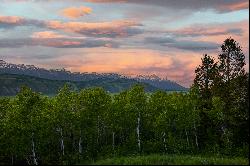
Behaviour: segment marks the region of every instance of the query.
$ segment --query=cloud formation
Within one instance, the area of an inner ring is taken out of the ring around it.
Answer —
[[[118,73],[131,76],[142,75],[148,75],[155,74],[163,78],[168,77],[168,79],[176,81],[187,87],[193,80],[194,72],[195,68],[200,62],[200,58],[199,53],[195,53],[191,54],[180,52],[178,55],[172,56],[173,52],[172,53],[168,53],[150,50],[151,49],[125,49],[121,48],[117,49],[110,49],[106,48],[102,49],[98,48],[94,50],[88,49],[82,52],[76,53],[72,53],[66,56],[62,56],[55,60],[52,64],[60,64],[68,69],[72,71],[91,72],[109,73],[115,71]],[[70,56],[73,61],[68,61],[68,56]],[[187,57],[189,58],[182,58]]]
[[[143,31],[137,27],[141,26],[143,25],[135,21],[121,20],[118,21],[104,22],[90,22],[86,23],[82,22],[65,22],[65,23],[58,21],[50,21],[46,23],[47,28],[59,30],[63,30],[67,32],[72,32],[88,36],[103,37],[111,37],[109,38],[124,37],[132,36],[143,33]]]
[[[102,3],[128,3],[140,5],[150,5],[163,7],[171,9],[182,10],[193,10],[198,11],[210,9],[214,10],[220,13],[230,12],[235,11],[247,9],[249,8],[249,1],[247,0],[73,0],[76,1],[81,2]],[[36,1],[38,2],[57,1],[55,0],[1,0],[4,2],[10,1],[19,2],[23,2],[28,1],[32,2]],[[65,2],[70,1],[68,0],[61,0]]]
[[[66,32],[71,32],[87,36],[98,37],[107,37],[111,38],[122,37],[127,37],[136,35],[141,34],[143,33],[143,29],[138,28],[142,26],[142,24],[138,22],[130,20],[119,20],[107,22],[71,22],[53,21],[55,20],[49,21],[37,20],[31,19],[27,19],[22,17],[12,16],[0,16],[0,28],[6,28],[20,26],[36,26],[42,28],[46,28],[54,30],[62,30]]]
[[[41,46],[45,47],[64,48],[86,48],[105,47],[109,47],[109,48],[113,47],[115,48],[119,46],[118,43],[106,40],[84,39],[79,39],[59,38],[46,38],[37,36],[34,38],[27,38],[7,39],[0,39],[0,48],[18,48],[28,46]]]
[[[219,44],[212,42],[201,41],[187,40],[177,40],[173,38],[169,37],[149,37],[145,38],[145,43],[148,44],[152,44],[157,46],[161,45],[160,46],[176,48],[178,49],[192,51],[200,51],[211,50],[215,50],[219,48]]]
[[[235,11],[244,9],[248,9],[249,7],[249,1],[247,0],[241,0],[243,1],[238,1],[237,3],[237,1],[234,3],[228,3],[224,5],[222,5],[218,7],[220,11]]]
[[[228,35],[232,34],[241,36],[243,33],[242,27],[238,26],[237,27],[237,23],[232,23],[228,24],[213,24],[193,25],[189,27],[185,27],[180,29],[175,30],[165,31],[166,34],[170,34],[175,36],[178,37],[190,37],[207,36],[213,36],[224,35]]]
[[[66,36],[62,35],[61,35],[52,31],[45,31],[41,32],[36,32],[31,35],[32,38],[39,38],[41,39],[46,38],[44,39],[48,38],[46,39],[53,38],[51,39],[56,38],[62,38]]]
[[[5,25],[19,25],[24,23],[24,19],[20,17],[16,16],[0,16],[0,24]]]
[[[32,19],[27,19],[22,17],[16,16],[4,16],[0,15],[0,28],[6,28],[6,29],[15,27],[20,26],[32,26],[43,27],[45,24],[45,22],[40,20]]]
[[[207,51],[215,51],[218,49],[225,39],[231,36],[236,39],[246,48],[246,40],[249,40],[247,32],[248,32],[248,20],[243,20],[245,21],[231,23],[217,24],[203,24],[201,25],[195,24],[191,26],[178,29],[174,30],[170,30],[154,32],[150,32],[150,36],[144,38],[144,44],[150,44],[154,47],[159,49],[158,46],[161,46],[171,48],[176,48],[181,50],[198,51],[202,52]],[[248,51],[248,48],[244,49]]]
[[[66,8],[61,11],[62,15],[68,18],[75,19],[76,19],[89,14],[92,13],[92,9],[88,7],[82,6],[78,8],[76,7],[72,7]]]
[[[213,9],[217,11],[218,12],[228,12],[240,10],[249,8],[249,1],[247,0],[207,0],[209,1],[201,0],[153,0],[86,0],[86,1],[94,3],[130,3],[144,5],[151,5],[177,9],[177,10],[181,9],[185,9],[194,10],[198,11],[206,9]]]

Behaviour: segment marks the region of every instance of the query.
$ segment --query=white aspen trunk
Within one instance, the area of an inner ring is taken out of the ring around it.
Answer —
[[[223,126],[221,127],[223,134],[222,133],[223,138],[225,135],[228,143],[229,142],[229,138],[227,137],[225,127]]]
[[[223,133],[223,135],[226,133],[223,125],[221,128],[221,129]]]
[[[14,156],[12,155],[11,161],[12,159],[12,165],[14,165]]]
[[[163,135],[163,139],[165,152],[167,152],[166,139],[166,133],[164,131]]]
[[[199,148],[198,142],[198,138],[196,132],[196,126],[194,121],[195,136],[195,139],[197,148]]]
[[[31,165],[28,157],[26,157],[26,162],[27,160],[28,165]]]
[[[137,135],[138,149],[140,153],[141,150],[141,146],[140,133],[140,113],[139,111],[139,115],[137,119]]]
[[[64,155],[64,143],[63,136],[63,132],[62,128],[60,128],[61,140],[61,147],[62,155]]]
[[[113,153],[115,150],[115,132],[112,132],[112,141]]]
[[[79,144],[79,154],[82,154],[82,142],[81,135],[81,131],[80,129],[80,133]]]
[[[187,143],[189,147],[189,139],[188,134],[186,128],[185,129],[185,130],[186,137]]]
[[[33,138],[34,134],[33,132],[32,135],[32,154],[34,165],[38,165],[35,152],[35,146]]]

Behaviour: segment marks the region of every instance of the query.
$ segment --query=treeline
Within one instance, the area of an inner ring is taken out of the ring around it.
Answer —
[[[130,89],[114,95],[107,92],[101,88],[95,88],[83,89],[78,92],[66,85],[53,97],[47,97],[33,91],[25,86],[14,98],[0,98],[0,164],[18,164],[23,163],[36,165],[41,164],[76,164],[80,162],[115,156],[159,153],[170,154],[200,154],[238,156],[248,157],[249,121],[249,94],[248,77],[243,68],[244,64],[244,58],[233,57],[237,52],[233,52],[233,48],[241,48],[232,46],[229,54],[222,51],[231,60],[220,60],[216,64],[211,56],[205,55],[200,66],[196,69],[196,77],[191,90],[187,93],[169,93],[162,91],[158,91],[151,94],[145,93],[143,85],[136,85]],[[228,41],[237,47],[237,43],[229,37],[222,46],[227,45]],[[223,68],[223,61],[231,65]],[[243,65],[239,65],[238,60],[242,61]]]

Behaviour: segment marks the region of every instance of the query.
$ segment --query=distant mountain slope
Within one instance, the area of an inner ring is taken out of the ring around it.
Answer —
[[[155,75],[147,76],[143,76],[139,75],[141,76],[137,76],[135,79],[140,82],[147,83],[153,86],[166,91],[186,91],[189,89],[187,88],[186,88],[180,85],[175,82],[168,80],[159,78],[159,77]]]
[[[33,65],[15,64],[8,63],[2,60],[0,60],[0,73],[17,74],[33,76],[41,78],[49,79],[54,80],[64,80],[77,81],[81,81],[92,80],[100,78],[127,78],[124,76],[122,76],[118,74],[112,73],[103,74],[95,73],[87,73],[73,72],[67,71],[64,69],[52,69],[48,70],[43,68],[39,68]]]
[[[165,80],[161,79],[155,75],[150,76],[146,76],[128,77],[114,73],[83,73],[66,71],[65,69],[54,69],[48,70],[43,68],[39,68],[33,65],[15,64],[11,64],[4,61],[0,59],[0,74],[12,74],[30,76],[35,76],[37,81],[38,78],[45,79],[52,81],[61,81],[60,83],[70,82],[74,82],[79,86],[88,87],[91,86],[101,86],[108,90],[112,92],[117,92],[126,87],[128,88],[131,85],[139,82],[151,87],[151,89],[158,89],[170,91],[187,91],[188,89],[174,82],[169,80]],[[58,83],[49,84],[51,86],[55,84],[58,86],[60,84]],[[76,83],[80,81],[82,83]],[[83,81],[85,84],[83,86]],[[37,85],[32,85],[35,86]]]
[[[0,74],[0,96],[12,96],[17,94],[20,89],[21,86],[25,85],[29,87],[33,90],[37,92],[41,92],[42,94],[51,95],[55,95],[62,86],[67,83],[68,84],[76,90],[78,90],[89,87],[102,87],[106,90],[112,93],[117,93],[121,91],[129,88],[133,85],[139,83],[138,81],[123,78],[117,79],[108,79],[102,78],[104,79],[98,79],[87,81],[72,81],[56,80],[52,80],[46,79],[30,76],[21,75],[7,74]],[[157,88],[145,83],[141,83],[144,85],[146,91],[148,92],[152,92],[158,90]]]

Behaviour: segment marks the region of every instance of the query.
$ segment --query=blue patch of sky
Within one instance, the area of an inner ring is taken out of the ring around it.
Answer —
[[[59,2],[51,1],[50,3],[43,1],[44,2],[39,1],[41,2],[25,2],[11,3],[7,2],[2,4],[0,4],[1,14],[0,12],[1,15],[12,16],[19,16],[31,19],[50,20],[72,21],[69,19],[62,16],[60,12],[62,10],[69,7],[77,7],[84,6],[89,7],[93,9],[93,13],[90,14],[80,18],[73,21],[79,21],[77,20],[84,21],[94,22],[97,21],[108,21],[122,19],[124,15],[119,11],[124,10],[126,10],[126,5],[108,4],[95,4],[91,3],[75,2],[74,3],[70,2]]]
[[[120,20],[124,18],[123,11],[126,11],[128,5],[126,4],[117,4],[105,3],[101,4],[85,3],[84,6],[91,7],[93,11],[92,14],[89,15],[85,17],[82,17],[82,19],[84,19],[87,21],[93,22],[94,21],[106,22],[116,20]]]
[[[173,28],[173,29],[185,27],[189,26],[193,24],[200,24],[219,23],[223,23],[238,22],[244,20],[249,20],[249,9],[245,9],[245,10],[236,11],[227,13],[217,13],[212,10],[196,12],[194,13],[190,16],[185,19],[183,19],[179,21],[178,20],[171,23],[166,26],[169,28]]]
[[[7,38],[13,38],[11,39],[20,38],[26,38],[31,37],[31,34],[35,32],[41,31],[45,30],[44,29],[36,27],[28,26],[29,27],[25,26],[19,26],[21,27],[17,27],[6,29],[0,29],[0,39]]]
[[[49,5],[44,2],[27,2],[9,3],[5,2],[7,3],[2,4],[1,13],[2,15],[15,16],[19,16],[31,19],[50,19],[55,17],[57,15],[53,12],[55,12],[55,9],[59,3],[55,4],[56,3],[49,3]]]

